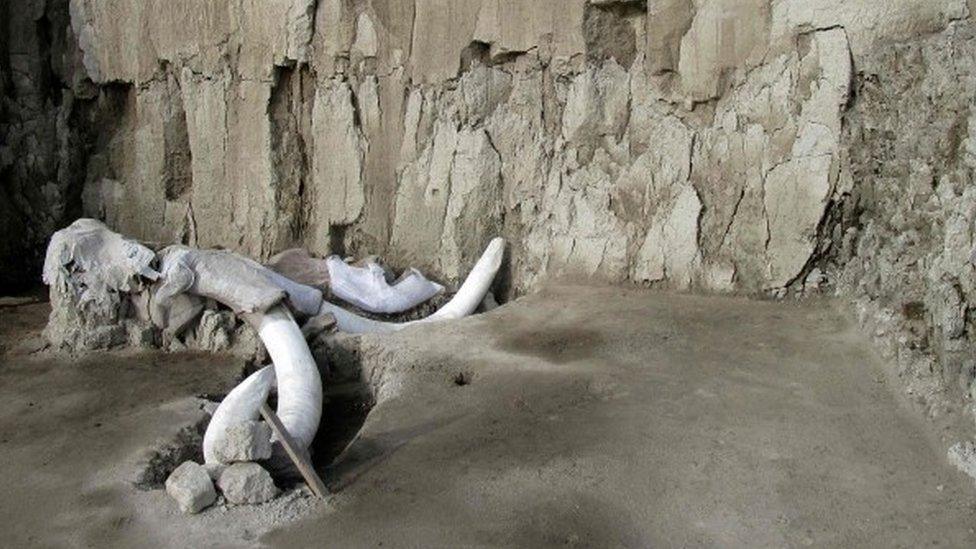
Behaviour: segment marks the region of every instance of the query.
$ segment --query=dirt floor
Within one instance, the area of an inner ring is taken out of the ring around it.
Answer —
[[[0,495],[0,527],[4,546],[138,546],[493,547],[806,546],[861,547],[976,546],[976,486],[945,463],[945,437],[906,403],[863,337],[833,302],[776,303],[603,288],[557,287],[462,322],[413,328],[392,336],[361,338],[358,360],[378,399],[355,441],[322,473],[335,493],[324,503],[293,495],[291,501],[255,508],[217,508],[192,517],[182,517],[161,490],[141,491],[131,485],[141,453],[198,419],[200,394],[225,392],[241,374],[240,360],[214,356],[113,353],[71,358],[33,352],[47,307],[42,304],[0,309]]]

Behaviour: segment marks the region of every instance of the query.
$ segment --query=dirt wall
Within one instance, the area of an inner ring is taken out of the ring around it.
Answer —
[[[786,296],[829,288],[853,299],[892,357],[932,396],[950,387],[968,391],[973,379],[969,332],[972,283],[974,138],[971,2],[964,0],[467,0],[286,0],[281,2],[165,0],[10,0],[0,26],[0,222],[4,285],[31,279],[46,236],[78,215],[93,216],[140,240],[226,247],[262,258],[288,247],[305,246],[314,253],[381,254],[396,266],[415,265],[446,281],[456,281],[490,237],[501,233],[511,243],[504,284],[509,292],[529,290],[548,277],[570,277],[689,290]]]

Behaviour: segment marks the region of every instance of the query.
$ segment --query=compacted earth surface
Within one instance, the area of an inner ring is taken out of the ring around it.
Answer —
[[[344,338],[376,402],[348,447],[330,462],[316,464],[333,493],[323,502],[298,494],[260,507],[217,507],[195,516],[182,516],[162,490],[135,487],[139,457],[197,419],[200,395],[225,393],[242,374],[241,360],[211,355],[115,352],[72,357],[35,350],[48,307],[42,303],[0,309],[0,528],[5,546],[236,546],[247,545],[339,547],[576,546],[611,547],[686,546],[777,546],[970,547],[976,545],[976,490],[971,479],[946,464],[944,438],[906,402],[869,345],[836,303],[826,300],[774,303],[735,298],[689,296],[613,288],[557,286],[464,321],[414,327],[394,335]],[[322,429],[349,429],[348,420],[338,425],[327,404]]]

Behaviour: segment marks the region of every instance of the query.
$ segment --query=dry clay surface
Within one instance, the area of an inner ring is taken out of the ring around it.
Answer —
[[[240,366],[218,357],[155,354],[137,355],[98,354],[79,360],[24,354],[10,339],[23,339],[43,324],[43,304],[1,310],[4,353],[0,367],[0,493],[0,520],[6,544],[208,546],[267,544],[274,546],[631,546],[973,546],[976,493],[971,480],[946,465],[943,442],[890,388],[888,377],[864,340],[831,302],[778,303],[614,289],[555,287],[459,323],[417,327],[392,336],[362,338],[359,347],[363,370],[378,398],[357,439],[331,466],[319,468],[335,495],[306,511],[300,521],[281,525],[288,512],[240,508],[183,517],[161,491],[139,492],[119,479],[126,458],[178,421],[172,402],[227,385]]]

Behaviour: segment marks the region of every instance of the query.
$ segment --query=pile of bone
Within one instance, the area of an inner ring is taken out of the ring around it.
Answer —
[[[155,252],[142,244],[113,232],[96,220],[82,219],[53,235],[45,260],[44,281],[52,287],[52,324],[56,316],[69,313],[88,322],[94,311],[117,316],[124,296],[160,330],[176,332],[199,315],[207,299],[217,302],[245,320],[256,332],[273,364],[257,370],[232,390],[217,407],[203,437],[204,466],[184,462],[166,483],[185,510],[196,509],[215,494],[213,479],[229,501],[252,501],[273,497],[275,490],[266,470],[279,474],[295,473],[282,447],[256,420],[272,389],[277,391],[277,416],[298,447],[307,451],[319,427],[322,405],[322,386],[319,371],[295,317],[306,319],[305,327],[334,323],[339,331],[356,334],[394,332],[412,324],[459,319],[472,313],[483,302],[501,263],[505,242],[499,238],[492,240],[454,296],[431,315],[411,322],[396,323],[367,318],[325,300],[320,286],[326,282],[333,294],[363,310],[384,314],[412,308],[444,290],[413,269],[391,286],[382,268],[372,262],[355,268],[336,257],[320,260],[294,250],[276,258],[273,269],[227,250],[200,250],[177,244]],[[247,494],[237,494],[238,485],[247,488]]]

